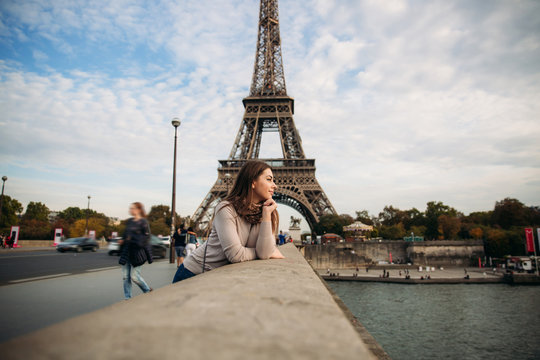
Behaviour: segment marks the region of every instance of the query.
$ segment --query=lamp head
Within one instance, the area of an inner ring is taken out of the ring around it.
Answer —
[[[7,176],[3,176],[2,179],[4,182],[9,178]]]
[[[172,119],[171,124],[176,128],[181,125],[181,120],[178,118],[176,117]]]

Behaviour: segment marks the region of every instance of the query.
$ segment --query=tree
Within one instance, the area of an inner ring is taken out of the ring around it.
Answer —
[[[434,202],[432,201],[427,203],[425,214],[426,222],[426,227],[425,236],[429,239],[439,239],[439,225],[438,220],[441,215],[447,215],[455,218],[458,214],[457,210],[453,208],[443,204],[442,202]]]
[[[106,234],[105,230],[107,226],[107,220],[100,217],[90,217],[88,220],[88,231],[92,230],[96,230],[96,237],[108,236],[111,234]],[[76,221],[70,228],[70,232],[72,237],[81,237],[85,235],[86,225],[86,219],[81,219]]]
[[[164,219],[166,222],[168,219],[168,225],[170,226],[171,213],[169,205],[165,205],[161,204],[162,205],[156,205],[152,206],[150,211],[147,216],[148,222],[152,222],[159,219]]]
[[[460,219],[456,217],[443,214],[439,216],[437,220],[438,224],[439,237],[450,240],[456,239],[458,232],[460,231],[461,223]]]
[[[9,231],[10,227],[18,223],[18,219],[17,215],[23,211],[23,207],[21,203],[15,199],[12,199],[10,196],[4,195],[3,201],[2,212],[0,219],[0,231],[5,232]]]
[[[510,198],[506,198],[496,202],[492,215],[492,220],[493,224],[498,225],[504,229],[508,229],[513,226],[520,226],[527,225],[526,208],[523,203],[516,199]]]
[[[44,204],[40,202],[35,202],[31,201],[27,206],[26,212],[23,216],[23,220],[29,220],[48,221],[48,217],[50,212],[49,208]]]
[[[382,224],[387,226],[396,225],[403,222],[404,218],[406,217],[406,213],[403,211],[399,209],[392,206],[385,206],[383,210],[379,215],[379,220]]]
[[[374,224],[374,220],[373,222],[372,218],[367,210],[363,210],[359,211],[356,211],[356,221],[360,221],[365,224],[369,225],[373,225]]]
[[[64,219],[70,223],[76,222],[74,221],[81,219],[85,219],[86,215],[85,211],[84,211],[78,207],[68,207],[59,213],[58,216],[60,219]]]
[[[426,230],[426,226],[420,225],[421,226],[416,226],[412,225],[410,229],[410,232],[414,233],[415,236],[424,236]]]
[[[386,226],[388,225],[382,225],[379,232],[379,235],[385,239],[402,239],[405,235],[406,234],[405,229],[402,222],[399,223],[394,225]]]
[[[345,214],[339,215],[331,214],[327,214],[321,216],[318,223],[315,225],[314,229],[317,234],[334,233],[343,236],[344,234],[343,230],[343,226],[349,225],[355,221],[350,215]]]
[[[27,218],[22,221],[20,232],[21,230],[20,237],[21,239],[30,240],[53,240],[51,228],[52,230],[51,224],[47,221],[40,220]]]
[[[476,227],[469,230],[469,234],[472,238],[477,239],[481,239],[483,235],[483,231],[482,228],[478,227]]]
[[[166,224],[166,222],[164,218],[160,218],[162,219],[157,219],[149,223],[151,231],[152,234],[159,235],[170,235],[170,226]]]

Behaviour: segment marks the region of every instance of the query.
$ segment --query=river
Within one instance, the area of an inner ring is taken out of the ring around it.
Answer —
[[[330,286],[391,357],[395,360],[450,359],[540,359],[540,286],[512,286],[504,284],[460,285],[407,285],[397,284],[327,281]]]

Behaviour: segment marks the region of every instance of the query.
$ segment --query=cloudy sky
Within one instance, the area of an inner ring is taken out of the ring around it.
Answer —
[[[365,209],[376,215],[386,205],[424,210],[427,201],[441,201],[466,213],[491,209],[496,200],[512,196],[529,205],[540,205],[540,1],[281,0],[280,21],[288,95],[295,97],[295,119],[307,157],[316,159],[318,180],[340,214]],[[91,207],[108,215],[126,217],[127,204],[138,199],[148,205],[170,203],[173,133],[170,118],[180,116],[178,195],[177,205],[182,216],[193,213],[216,179],[217,160],[227,158],[243,115],[242,98],[248,95],[255,52],[259,3],[255,0],[213,0],[141,1],[1,0],[0,11],[0,175],[7,175],[6,193],[24,203],[42,201],[55,211],[71,206],[86,207],[86,195],[92,195]],[[272,133],[264,135],[261,156],[281,156]],[[294,214],[282,206],[282,217]]]

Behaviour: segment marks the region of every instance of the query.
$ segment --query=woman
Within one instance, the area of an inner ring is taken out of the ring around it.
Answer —
[[[280,259],[284,258],[275,245],[275,236],[279,221],[276,204],[272,196],[277,187],[274,182],[274,178],[270,166],[262,161],[250,160],[241,168],[231,191],[225,199],[216,206],[212,223],[212,229],[208,239],[204,245],[196,248],[178,269],[173,279],[174,283],[227,264],[259,259]]]
[[[196,236],[196,233],[194,232],[192,227],[189,227],[187,231],[187,237],[185,251],[186,255],[185,256],[187,257],[196,249],[198,244]]]
[[[154,290],[149,287],[141,275],[142,266],[147,260],[149,264],[153,262],[150,244],[150,230],[143,204],[139,202],[134,202],[130,207],[129,211],[132,218],[128,219],[123,239],[118,242],[121,245],[119,262],[122,266],[124,285],[123,283],[125,299],[127,300],[132,297],[132,288],[131,281],[138,285],[144,293]]]

